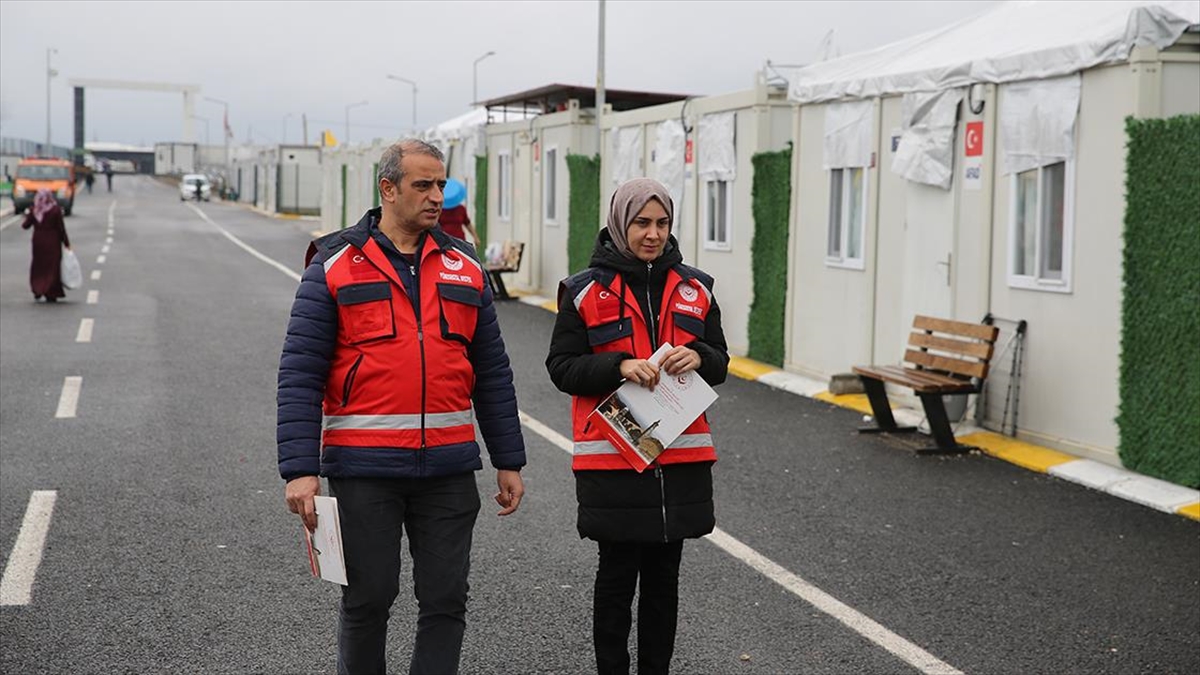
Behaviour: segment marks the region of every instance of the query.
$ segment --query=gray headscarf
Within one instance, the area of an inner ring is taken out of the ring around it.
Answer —
[[[628,181],[619,186],[612,195],[606,227],[617,249],[622,255],[631,259],[637,259],[628,242],[627,229],[632,221],[651,199],[656,199],[662,204],[673,227],[673,202],[667,188],[656,180],[645,178],[637,178]]]

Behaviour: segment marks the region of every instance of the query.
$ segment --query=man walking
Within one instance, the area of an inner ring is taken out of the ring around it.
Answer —
[[[525,490],[519,473],[526,460],[511,371],[485,276],[471,246],[437,229],[447,177],[441,151],[412,138],[388,147],[380,159],[378,181],[381,206],[367,212],[356,225],[315,240],[293,306],[281,357],[278,387],[278,454],[287,505],[311,531],[317,525],[313,497],[320,493],[320,476],[327,476],[331,493],[338,499],[348,582],[342,591],[338,646],[338,673],[384,673],[388,612],[399,591],[401,533],[408,535],[419,614],[409,673],[456,673],[464,634],[472,530],[481,504],[473,473],[483,467],[472,421],[476,420],[497,473],[499,516],[515,513]]]

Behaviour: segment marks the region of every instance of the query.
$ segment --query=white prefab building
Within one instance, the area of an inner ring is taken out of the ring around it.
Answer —
[[[167,143],[156,143],[154,153],[155,160],[154,171],[155,175],[177,175],[196,172],[197,166],[197,143],[181,143],[169,142]]]
[[[594,156],[599,153],[595,115],[595,91],[591,88],[555,84],[483,102],[491,121],[486,128],[488,167],[488,242],[518,241],[526,244],[520,270],[510,276],[513,287],[551,297],[556,295],[558,283],[568,275],[568,252],[570,177],[566,159],[568,155]],[[682,100],[681,95],[608,89],[606,107],[618,110],[630,110]],[[601,201],[607,198],[601,185]]]
[[[793,71],[789,95],[795,107],[786,369],[823,379],[859,364],[899,364],[915,313],[977,322],[990,313],[1006,324],[1028,322],[1020,381],[1018,437],[1116,465],[1124,197],[1126,117],[1163,117],[1200,112],[1200,4],[1193,2],[1012,2],[952,26],[872,50]]]
[[[568,253],[569,174],[566,159],[569,154],[592,156],[597,152],[594,116],[580,108],[578,99],[571,99],[567,110],[539,115],[526,120],[492,124],[487,127],[488,173],[488,237],[490,242],[517,241],[525,243],[522,266],[519,271],[511,275],[511,286],[554,297],[558,282],[568,275]]]
[[[715,275],[726,340],[732,353],[745,356],[749,347],[748,324],[753,288],[751,245],[755,231],[752,207],[753,155],[785,149],[792,138],[793,105],[787,100],[785,88],[769,85],[762,75],[756,75],[754,88],[736,93],[699,98],[604,115],[602,122],[601,223],[606,222],[610,196],[619,184],[639,176],[653,177],[667,186],[676,205],[672,233],[679,242],[685,262]]]

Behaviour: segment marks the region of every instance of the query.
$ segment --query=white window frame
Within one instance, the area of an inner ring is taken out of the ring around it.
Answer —
[[[497,182],[498,200],[498,218],[503,221],[511,221],[512,215],[512,160],[511,151],[506,150],[498,152]]]
[[[705,250],[732,251],[733,197],[733,180],[708,179],[704,181],[702,200],[704,205],[703,234],[703,246]],[[712,237],[714,216],[708,196],[709,190],[712,184],[724,185],[725,196],[724,223],[724,240],[719,240]]]
[[[827,221],[825,262],[826,266],[857,270],[865,270],[866,245],[866,235],[868,214],[870,175],[868,167],[845,167],[829,169],[830,200]],[[859,207],[861,216],[858,235],[859,250],[857,258],[846,256],[850,241],[850,228],[847,222],[850,212],[850,181],[846,180],[847,172],[861,171],[863,188]],[[840,173],[841,183],[837,200],[837,251],[832,251],[831,231],[834,225],[835,199],[833,194],[835,173]]]
[[[543,220],[546,225],[559,226],[560,201],[558,197],[558,145],[546,147],[543,152],[542,160],[542,204]],[[554,213],[550,213],[552,204],[554,208]]]
[[[1043,251],[1046,234],[1042,220],[1043,174],[1046,167],[1039,167],[1028,171],[1036,171],[1037,199],[1035,209],[1037,216],[1034,256],[1031,268],[1037,271],[1033,275],[1016,273],[1018,239],[1017,234],[1019,175],[1016,171],[1010,175],[1007,283],[1012,288],[1038,291],[1064,293],[1072,293],[1072,266],[1074,206],[1075,160],[1067,160],[1055,164],[1065,164],[1063,175],[1063,227],[1061,257],[1061,279],[1043,276]]]

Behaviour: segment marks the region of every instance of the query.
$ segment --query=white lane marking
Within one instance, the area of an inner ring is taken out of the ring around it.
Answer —
[[[113,242],[113,237],[109,236],[105,238],[105,243],[110,244]]]
[[[301,280],[301,275],[293,271],[286,266],[268,257],[242,241],[234,235],[208,217],[203,211],[191,203],[185,204],[193,210],[203,219],[215,228],[235,244],[262,261],[276,268],[291,278],[298,282]]]
[[[77,335],[76,342],[81,343],[90,343],[92,338],[94,323],[94,319],[90,318],[83,318],[81,320]]]
[[[85,304],[97,304],[99,296],[99,290],[92,289],[88,291],[87,299]]]
[[[56,490],[37,490],[32,493],[15,543],[8,559],[3,576],[0,580],[0,606],[28,605],[31,600],[34,581],[43,553],[46,538],[57,495]]]
[[[107,233],[105,234],[112,235],[114,231],[114,230],[110,227],[107,231]]]
[[[99,264],[104,264],[106,261],[106,256],[102,254],[97,257],[96,263]]]
[[[16,215],[10,219],[0,224],[0,231],[1,231],[23,219],[24,215]]]
[[[101,276],[101,270],[93,270],[91,273],[91,280],[100,280]]]
[[[110,252],[111,246],[106,244],[107,245],[102,246],[101,253],[106,253]]]
[[[77,406],[82,384],[82,376],[69,376],[65,378],[57,409],[55,416],[57,418],[75,418]]]
[[[781,586],[788,591],[909,664],[926,675],[963,675],[960,671],[808,582],[768,559],[717,527],[705,539]],[[566,437],[523,412],[519,412],[521,423],[537,434],[571,455],[573,443]]]
[[[114,226],[114,213],[117,203],[118,202],[114,199],[110,204],[107,215],[108,226],[109,230],[110,235]]]

